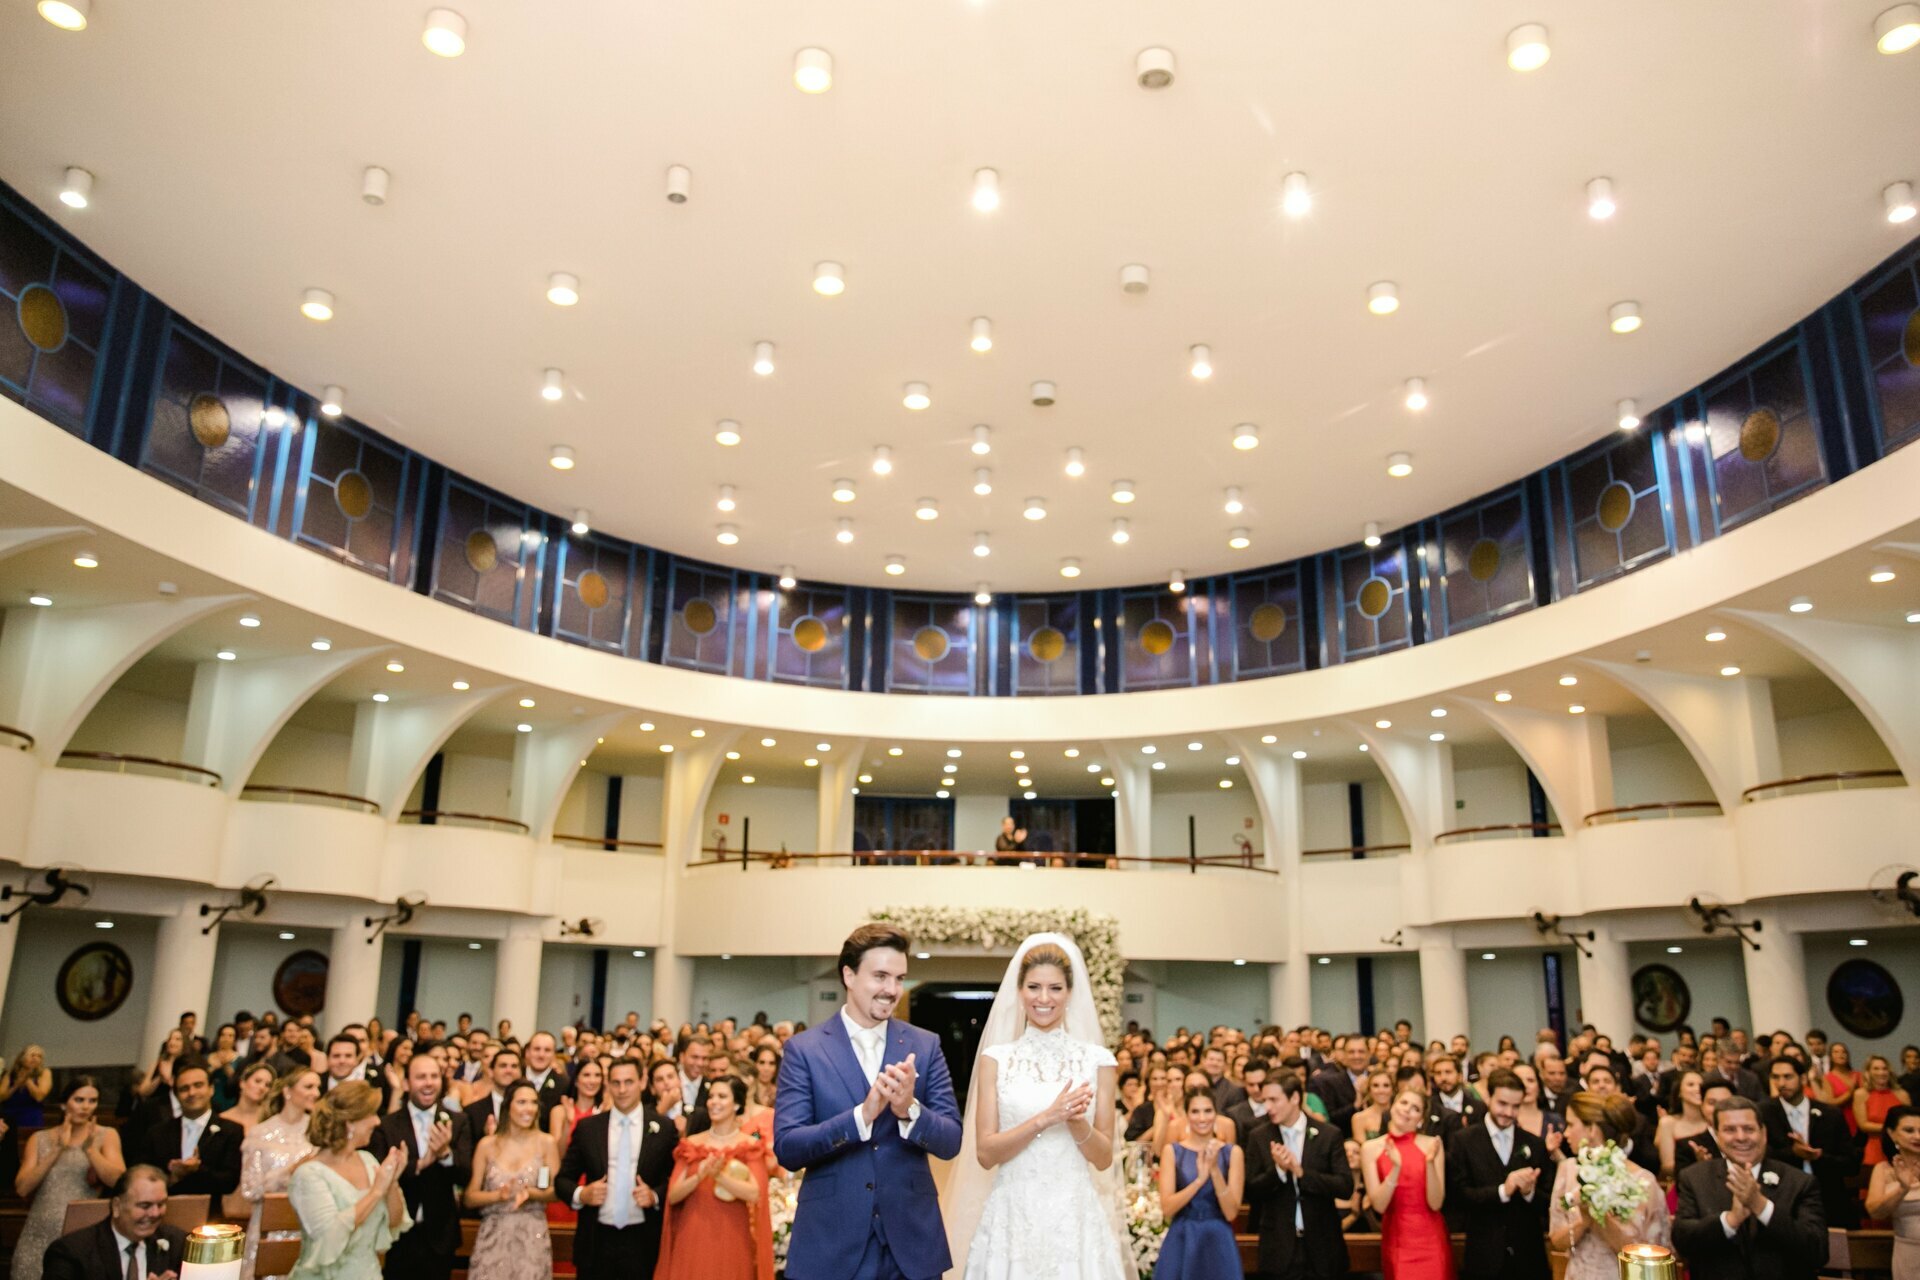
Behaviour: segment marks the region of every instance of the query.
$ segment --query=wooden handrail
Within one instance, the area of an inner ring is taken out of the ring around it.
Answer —
[[[522,834],[531,834],[531,828],[524,822],[499,816],[457,811],[413,809],[402,811],[401,819],[413,819],[417,822],[430,818],[437,822],[442,819],[451,819],[478,822],[513,829]]]
[[[1213,855],[1201,858],[1120,856],[1108,853],[1065,851],[1050,852],[929,850],[866,850],[842,852],[742,852],[703,847],[701,852],[717,856],[689,864],[695,867],[739,867],[743,859],[750,863],[768,863],[781,867],[803,862],[826,862],[846,860],[850,866],[875,865],[903,865],[895,860],[912,859],[911,865],[989,866],[1003,862],[1030,863],[1046,869],[1055,859],[1070,863],[1065,869],[1090,869],[1076,865],[1082,861],[1097,861],[1108,868],[1122,864],[1138,864],[1174,867],[1226,867],[1260,874],[1279,875],[1279,870],[1248,864],[1245,855]]]
[[[1854,780],[1895,777],[1904,779],[1903,773],[1896,769],[1842,771],[1805,775],[1765,782],[1746,789],[1742,792],[1743,801],[1750,802],[1756,794],[1769,790],[1821,782],[1835,782],[1842,783]]]
[[[70,759],[114,763],[125,765],[131,764],[166,769],[191,774],[206,780],[208,786],[221,786],[222,778],[218,772],[190,764],[153,757],[109,752],[65,750],[61,753],[60,760],[65,761]]]
[[[304,787],[260,784],[248,784],[241,789],[243,797],[251,793],[325,799],[362,806],[371,813],[377,815],[382,811],[379,803],[369,798],[352,794]]]
[[[1364,855],[1378,851],[1410,851],[1412,845],[1404,843],[1392,843],[1388,844],[1374,844],[1346,847],[1307,849],[1302,851],[1302,857],[1330,855],[1341,855],[1345,856]]]
[[[0,725],[0,735],[14,740],[19,749],[25,751],[33,749],[36,744],[36,740],[33,735],[25,731],[6,725]]]
[[[555,841],[595,846],[605,849],[620,849],[627,848],[661,850],[665,848],[661,842],[622,840],[599,837],[561,833],[556,833],[551,838]]]
[[[1585,814],[1583,825],[1596,825],[1596,819],[1621,814],[1628,814],[1649,811],[1672,811],[1686,809],[1709,809],[1719,812],[1720,806],[1717,801],[1668,801],[1664,802],[1650,802],[1604,809]]]
[[[1450,830],[1438,834],[1435,838],[1436,844],[1451,837],[1455,837],[1497,832],[1542,831],[1562,831],[1559,823],[1510,823],[1508,824],[1495,824]]]

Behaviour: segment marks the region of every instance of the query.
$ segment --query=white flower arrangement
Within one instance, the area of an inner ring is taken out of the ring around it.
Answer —
[[[1645,1201],[1647,1193],[1645,1185],[1637,1175],[1625,1151],[1611,1140],[1601,1146],[1583,1148],[1576,1157],[1578,1191],[1562,1196],[1562,1207],[1572,1209],[1577,1202],[1594,1221],[1611,1218],[1624,1223],[1629,1221]]]
[[[1128,1143],[1122,1153],[1125,1178],[1119,1191],[1136,1269],[1141,1280],[1151,1280],[1169,1224],[1161,1212],[1157,1181],[1153,1173],[1151,1153],[1140,1142]]]
[[[1115,1046],[1121,1037],[1125,962],[1119,951],[1118,924],[1114,917],[1075,909],[888,907],[872,912],[872,920],[900,925],[919,943],[972,943],[989,950],[1016,944],[1033,933],[1058,932],[1073,938],[1082,952],[1088,968],[1094,1001],[1107,1043]]]
[[[769,1179],[769,1207],[775,1272],[783,1270],[787,1257],[797,1206],[797,1194],[801,1175],[796,1172]]]

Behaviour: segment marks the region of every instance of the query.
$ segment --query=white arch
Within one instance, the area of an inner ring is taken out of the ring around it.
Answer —
[[[300,707],[340,673],[368,658],[390,650],[392,646],[375,647],[243,662],[210,661],[197,664],[189,705],[184,760],[218,772],[228,793],[238,795],[273,740]]]

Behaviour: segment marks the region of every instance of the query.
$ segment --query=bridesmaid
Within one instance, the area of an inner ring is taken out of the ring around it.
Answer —
[[[1244,1187],[1244,1166],[1242,1148],[1223,1136],[1209,1089],[1188,1088],[1184,1101],[1185,1137],[1166,1145],[1158,1162],[1161,1211],[1170,1221],[1154,1272],[1156,1280],[1240,1280],[1243,1271],[1232,1223],[1241,1206]]]
[[[657,1275],[660,1280],[773,1280],[771,1221],[768,1209],[768,1168],[771,1157],[762,1138],[744,1127],[741,1116],[751,1093],[745,1080],[730,1075],[712,1081],[706,1104],[711,1127],[678,1143],[667,1197],[668,1209]]]
[[[263,1100],[263,1110],[270,1118],[248,1128],[241,1146],[241,1176],[237,1195],[250,1206],[241,1280],[252,1280],[256,1254],[261,1240],[260,1219],[264,1196],[288,1192],[292,1171],[315,1150],[307,1135],[310,1114],[321,1095],[321,1076],[309,1068],[299,1068],[274,1081]],[[274,1239],[293,1239],[292,1233],[275,1233]]]
[[[1384,1280],[1453,1280],[1454,1268],[1450,1236],[1441,1213],[1445,1185],[1444,1154],[1439,1139],[1419,1133],[1427,1117],[1426,1095],[1413,1089],[1401,1089],[1390,1108],[1386,1133],[1363,1145],[1361,1159],[1368,1203],[1382,1216],[1382,1259]]]
[[[507,1088],[502,1107],[502,1122],[494,1133],[481,1139],[474,1150],[472,1175],[465,1192],[465,1207],[480,1210],[481,1220],[467,1271],[468,1280],[552,1280],[553,1261],[545,1205],[555,1198],[553,1179],[560,1163],[555,1139],[540,1128],[540,1092],[531,1082],[521,1078]]]
[[[553,1107],[549,1119],[549,1132],[562,1156],[570,1142],[572,1132],[579,1122],[605,1108],[604,1090],[605,1068],[597,1061],[590,1059],[580,1063],[569,1094]],[[546,1205],[546,1217],[550,1223],[573,1223],[577,1217],[575,1210],[557,1198]]]

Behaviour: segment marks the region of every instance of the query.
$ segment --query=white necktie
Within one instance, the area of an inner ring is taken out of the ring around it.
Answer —
[[[1511,1158],[1513,1137],[1511,1128],[1504,1128],[1496,1131],[1494,1135],[1494,1143],[1496,1151],[1503,1164],[1510,1162]]]
[[[1297,1166],[1303,1163],[1304,1127],[1290,1127],[1284,1130],[1287,1147]],[[1295,1176],[1295,1225],[1297,1234],[1304,1234],[1304,1222],[1299,1179]]]
[[[635,1207],[633,1199],[633,1172],[634,1167],[632,1125],[631,1117],[621,1112],[615,1112],[615,1121],[619,1129],[616,1151],[609,1179],[609,1225],[618,1230],[629,1225],[630,1213]]]

